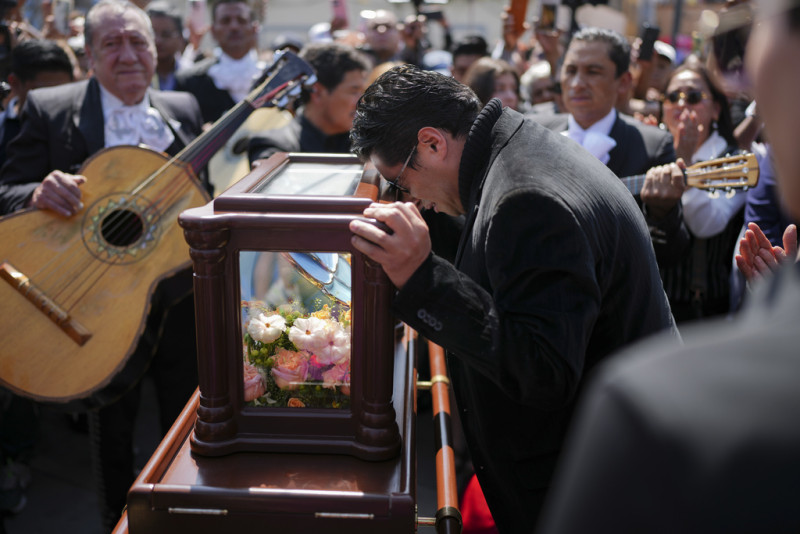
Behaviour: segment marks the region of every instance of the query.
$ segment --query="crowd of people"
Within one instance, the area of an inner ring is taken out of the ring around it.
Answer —
[[[40,28],[23,18],[22,2],[4,14],[11,42],[0,66],[7,93],[0,118],[0,216],[37,208],[67,219],[84,210],[82,187],[103,177],[81,175],[83,163],[103,149],[137,144],[174,156],[245,97],[277,51],[292,49],[316,71],[316,80],[288,111],[291,121],[248,137],[246,155],[252,168],[276,152],[352,153],[373,164],[397,193],[397,202],[371,205],[363,215],[383,222],[391,231],[356,221],[351,226],[354,247],[380,264],[397,289],[392,307],[397,317],[446,349],[458,412],[459,489],[471,508],[465,513],[464,532],[608,532],[782,531],[800,526],[788,499],[798,488],[793,373],[793,312],[797,310],[796,282],[799,153],[792,147],[798,110],[792,92],[800,43],[799,2],[730,1],[718,11],[721,21],[745,11],[753,29],[747,57],[748,77],[728,66],[715,44],[730,36],[724,23],[688,54],[659,39],[645,56],[642,39],[592,25],[550,28],[514,21],[509,8],[497,15],[503,38],[494,44],[479,34],[456,35],[443,11],[423,10],[400,20],[391,9],[365,12],[358,28],[339,18],[310,27],[307,36],[282,35],[264,50],[257,43],[264,12],[246,0],[218,0],[209,4],[209,25],[199,26],[165,1],[98,0],[86,13],[73,13],[66,31],[44,4]],[[159,284],[146,323],[153,329],[132,348],[133,357],[148,359],[159,399],[161,432],[165,433],[197,385],[191,269],[184,269]],[[132,449],[140,379],[122,394],[88,414],[103,528],[110,531],[120,517],[134,475]],[[0,514],[21,510],[36,438],[36,402],[0,388]],[[749,191],[709,192],[686,184],[686,168],[743,151],[757,155],[759,184]],[[218,193],[207,170],[198,173],[198,186],[210,197]],[[431,43],[428,29],[439,24],[443,43]]]

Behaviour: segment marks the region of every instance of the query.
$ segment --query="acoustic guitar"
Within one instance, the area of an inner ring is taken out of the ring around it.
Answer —
[[[172,159],[146,148],[127,146],[104,149],[87,160],[79,172],[88,178],[82,189],[83,210],[67,219],[46,210],[26,209],[0,219],[0,354],[0,383],[18,394],[43,402],[89,407],[101,406],[125,392],[145,372],[149,358],[131,357],[147,331],[153,293],[160,281],[190,266],[189,248],[177,221],[179,213],[188,208],[204,205],[211,199],[195,176],[256,107],[285,107],[300,91],[301,85],[313,80],[313,68],[291,52],[285,52],[265,71],[260,84],[244,99]]]
[[[720,192],[724,192],[729,197],[734,195],[737,190],[753,187],[757,184],[759,175],[759,166],[755,155],[751,153],[744,153],[719,158],[697,163],[686,168],[684,172],[685,184],[699,189],[708,190],[712,196],[718,196]],[[632,194],[639,196],[645,180],[645,174],[620,178]]]

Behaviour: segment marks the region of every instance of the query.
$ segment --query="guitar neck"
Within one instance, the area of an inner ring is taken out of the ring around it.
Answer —
[[[206,166],[213,156],[246,120],[253,111],[261,107],[285,107],[298,94],[302,84],[313,77],[314,72],[310,65],[291,52],[285,51],[276,56],[274,63],[264,71],[257,84],[247,97],[237,104],[215,122],[212,127],[197,138],[173,158],[173,162],[178,161],[190,166],[195,175]]]
[[[622,182],[634,196],[639,196],[643,185],[644,184],[646,175],[644,174],[635,175],[626,177],[621,177],[620,179]]]
[[[244,99],[227,112],[208,130],[202,134],[175,156],[175,159],[188,164],[196,175],[206,166],[211,158],[246,120],[255,108],[249,99]]]

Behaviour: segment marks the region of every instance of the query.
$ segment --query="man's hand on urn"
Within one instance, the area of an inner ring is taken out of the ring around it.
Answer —
[[[360,220],[351,221],[350,228],[354,235],[351,239],[353,247],[381,265],[389,278],[398,289],[402,288],[408,280],[426,259],[431,251],[431,243],[428,228],[417,208],[412,202],[395,202],[390,204],[373,203],[364,211],[363,215],[386,225],[392,232],[388,233],[374,224]]]
[[[83,208],[80,186],[87,180],[84,176],[70,174],[56,170],[49,173],[34,191],[28,206],[43,210],[50,210],[66,217],[72,216]]]

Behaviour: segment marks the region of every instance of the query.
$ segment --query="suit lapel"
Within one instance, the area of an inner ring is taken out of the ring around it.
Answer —
[[[160,94],[151,90],[149,95],[151,106],[159,112],[167,125],[174,134],[177,142],[178,139],[184,148],[186,146],[192,141],[183,130],[183,128],[179,127],[177,129],[172,126],[172,121],[177,121],[168,110],[163,101]],[[175,142],[170,148],[175,147]]]
[[[617,144],[609,153],[608,168],[618,176],[621,176],[620,172],[625,161],[625,148],[627,144],[625,125],[617,112],[616,119],[610,133],[610,137],[614,139]]]
[[[84,138],[89,154],[93,154],[98,151],[104,148],[105,144],[104,135],[104,116],[103,116],[99,84],[95,78],[91,78],[86,87],[85,93],[78,95],[75,102],[76,108],[76,112],[73,114],[75,126]]]

